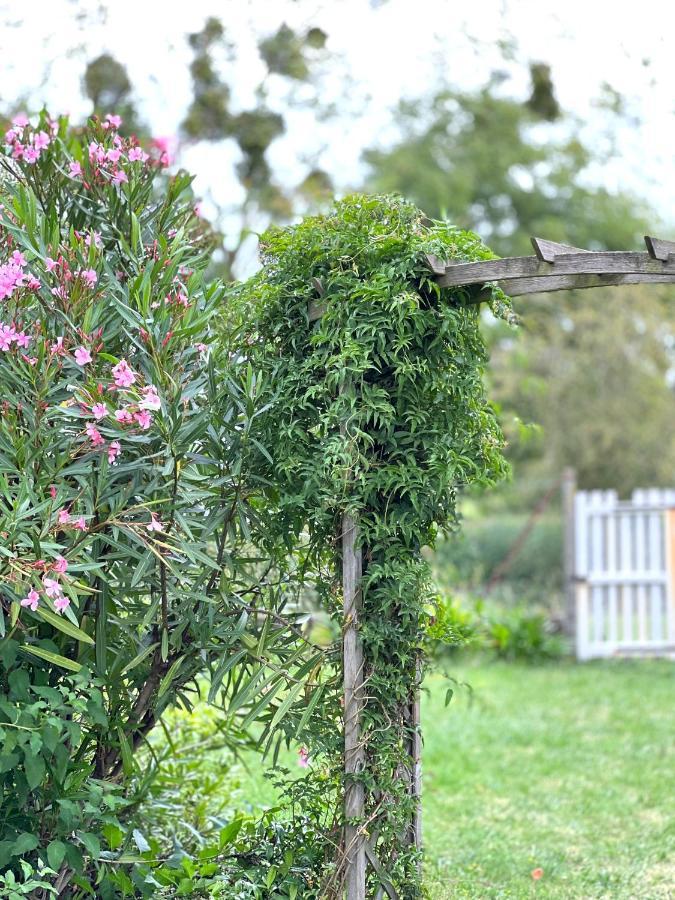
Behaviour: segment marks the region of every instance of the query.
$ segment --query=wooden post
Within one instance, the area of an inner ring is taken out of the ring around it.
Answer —
[[[422,850],[422,820],[421,797],[422,786],[421,773],[421,755],[422,749],[420,713],[420,690],[422,671],[422,661],[419,656],[416,663],[416,668],[414,690],[411,702],[411,726],[414,730],[411,740],[411,792],[414,803],[414,811],[411,826],[411,841],[417,850]]]
[[[362,771],[364,763],[364,753],[361,741],[360,725],[363,681],[363,653],[358,631],[361,601],[362,553],[357,547],[358,534],[356,521],[350,514],[344,514],[342,521],[342,567],[344,623],[343,630],[344,714],[344,754],[345,788],[344,804],[345,826],[344,844],[345,894],[347,900],[365,900],[366,872],[365,836],[363,832],[364,798],[363,784],[352,777]],[[351,824],[349,820],[358,820],[361,824]]]
[[[573,637],[575,633],[576,623],[575,554],[575,514],[574,501],[576,490],[576,474],[573,468],[566,468],[563,472],[561,484],[563,527],[563,562],[564,584],[566,613],[565,618],[565,629],[568,636]]]

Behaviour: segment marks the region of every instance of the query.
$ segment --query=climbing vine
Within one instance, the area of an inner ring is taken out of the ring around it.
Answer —
[[[325,574],[315,586],[319,602],[343,625],[339,579],[340,525],[344,512],[357,518],[363,561],[361,636],[364,652],[364,706],[361,724],[366,763],[362,775],[366,796],[364,825],[381,866],[369,871],[368,891],[374,895],[385,878],[402,898],[419,897],[418,852],[408,839],[413,803],[407,773],[410,767],[408,710],[415,684],[425,632],[435,613],[435,593],[421,547],[433,544],[438,531],[452,529],[457,523],[457,491],[466,485],[495,482],[505,474],[502,434],[482,383],[486,352],[479,325],[479,310],[467,288],[440,289],[436,283],[424,255],[468,261],[493,258],[476,235],[424,217],[416,207],[398,198],[353,196],[336,203],[329,215],[310,218],[295,227],[270,229],[261,240],[262,270],[241,288],[240,294],[256,327],[245,348],[265,377],[269,406],[258,422],[270,483],[270,498],[276,506],[269,539],[297,548]],[[339,770],[342,749],[338,710],[332,711],[312,732],[312,757],[327,756],[332,770]],[[340,894],[340,865],[335,865],[324,879],[321,897]],[[511,315],[504,294],[492,287],[492,309],[501,316]]]

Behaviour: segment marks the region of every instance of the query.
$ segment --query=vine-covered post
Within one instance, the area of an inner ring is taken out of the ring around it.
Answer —
[[[364,756],[360,725],[363,682],[363,652],[358,631],[360,606],[362,569],[362,555],[358,543],[358,527],[353,515],[345,514],[342,519],[342,576],[344,621],[343,630],[344,732],[344,764],[345,784],[344,807],[345,824],[344,831],[344,856],[346,896],[352,900],[364,900],[366,871],[365,838],[363,830],[364,798],[364,785],[357,777],[363,769]]]

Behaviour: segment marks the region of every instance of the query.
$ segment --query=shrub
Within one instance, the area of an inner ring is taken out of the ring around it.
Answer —
[[[36,869],[42,863],[56,870],[55,888],[89,892],[95,877],[97,896],[108,896],[125,877],[121,867],[107,865],[132,845],[132,818],[139,799],[129,787],[139,768],[134,755],[164,711],[177,702],[189,709],[199,675],[209,673],[211,700],[232,704],[250,722],[265,715],[269,726],[304,706],[297,690],[286,700],[287,675],[308,664],[303,639],[282,616],[288,593],[277,569],[268,586],[250,542],[263,514],[259,490],[245,460],[255,433],[259,382],[223,342],[213,341],[212,327],[225,302],[224,287],[203,281],[210,246],[193,211],[189,177],[183,173],[156,183],[161,166],[132,139],[121,139],[115,115],[76,131],[44,114],[34,126],[22,117],[9,129],[0,185],[0,385],[3,402],[0,424],[0,787],[2,791],[0,866],[20,875],[20,858]]]

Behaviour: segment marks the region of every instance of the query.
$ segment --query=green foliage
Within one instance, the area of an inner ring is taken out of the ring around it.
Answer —
[[[402,741],[417,664],[434,595],[420,548],[456,522],[456,491],[461,485],[492,483],[504,474],[501,433],[481,385],[486,354],[479,330],[479,312],[465,289],[439,290],[423,254],[468,260],[491,258],[491,253],[475,235],[426,219],[414,206],[397,198],[356,196],[340,201],[327,216],[307,219],[295,228],[268,230],[261,241],[264,268],[240,292],[258,331],[245,348],[270,385],[269,408],[259,421],[262,444],[268,449],[270,479],[275,481],[276,533],[324,571],[317,588],[324,606],[341,622],[341,609],[335,575],[340,556],[334,542],[345,510],[356,516],[364,558],[362,634],[368,699],[361,724],[368,763],[364,772],[368,815],[388,876],[406,898],[419,895],[414,853],[401,837],[413,809],[401,772],[408,760]],[[324,750],[339,767],[337,720],[324,716],[324,732],[314,731],[312,751]],[[310,324],[309,304],[321,300],[323,316]],[[508,316],[504,296],[494,289],[493,307]],[[371,875],[373,891],[380,877]],[[325,891],[340,890],[334,882]]]
[[[489,611],[485,617],[485,638],[487,645],[499,658],[514,661],[539,662],[561,658],[567,651],[567,646],[561,635],[553,632],[551,625],[544,614],[521,606],[510,608],[502,605]]]
[[[92,121],[85,131],[74,131],[44,114],[36,125],[14,128],[14,158],[3,157],[0,217],[0,266],[3,295],[0,388],[4,399],[0,430],[0,722],[3,733],[0,867],[45,863],[58,871],[57,885],[72,884],[86,892],[94,879],[101,897],[126,877],[121,863],[133,840],[135,807],[149,787],[153,766],[139,763],[136,753],[164,712],[177,703],[189,710],[208,676],[209,699],[230,712],[223,739],[237,745],[248,727],[259,722],[263,740],[275,746],[307,720],[307,702],[322,680],[321,652],[308,645],[286,606],[294,596],[284,569],[265,567],[254,547],[256,532],[265,531],[262,487],[247,462],[265,450],[254,436],[264,384],[227,346],[222,287],[203,281],[210,247],[194,213],[189,177],[181,172],[156,191],[157,159],[144,159],[136,142],[119,139],[114,122]],[[42,146],[36,159],[17,158],[16,141],[22,147]],[[215,323],[226,338],[215,341]]]

